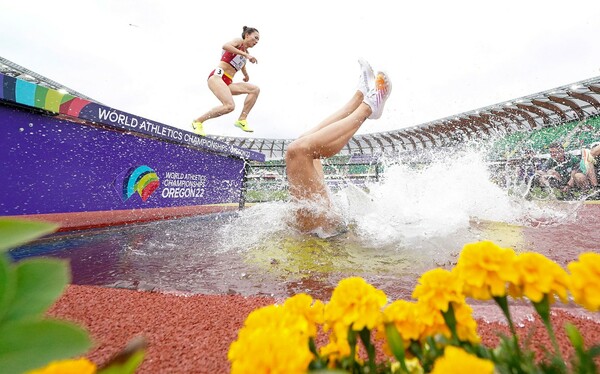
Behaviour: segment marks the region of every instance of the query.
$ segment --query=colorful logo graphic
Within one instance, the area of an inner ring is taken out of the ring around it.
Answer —
[[[113,183],[115,189],[120,195],[123,201],[128,200],[136,191],[140,196],[144,203],[150,196],[160,185],[160,181],[155,171],[146,165],[136,167],[132,167],[118,175]]]

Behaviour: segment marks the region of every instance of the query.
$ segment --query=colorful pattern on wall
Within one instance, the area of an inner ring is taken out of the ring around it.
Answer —
[[[148,199],[153,192],[160,186],[160,181],[155,171],[146,165],[136,167],[132,167],[117,176],[114,182],[114,186],[116,191],[121,194],[122,201],[125,201],[131,197],[136,191],[144,202]]]
[[[11,101],[24,105],[46,110],[51,112],[58,113],[75,117],[79,117],[80,111],[91,102],[68,94],[64,94],[56,90],[32,83],[12,77],[0,74],[0,82],[2,89],[0,92],[0,99]]]
[[[260,153],[221,142],[186,131],[98,104],[69,94],[64,94],[56,90],[2,74],[0,74],[0,100],[11,102],[63,115],[77,118],[127,131],[142,133],[150,136],[200,148],[221,154],[231,155],[240,158],[264,162],[266,156]]]

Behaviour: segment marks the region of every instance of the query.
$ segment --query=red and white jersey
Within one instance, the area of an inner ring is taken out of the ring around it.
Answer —
[[[221,62],[222,61],[229,63],[232,67],[236,69],[236,71],[240,70],[245,64],[247,60],[246,57],[237,54],[224,50],[223,50],[221,58]],[[240,45],[235,47],[245,52],[246,50],[244,46]]]

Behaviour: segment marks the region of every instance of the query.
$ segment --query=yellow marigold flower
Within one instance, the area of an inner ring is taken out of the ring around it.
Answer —
[[[308,346],[310,323],[301,315],[292,310],[279,305],[271,305],[252,311],[238,334],[238,339],[231,344],[228,354],[228,358],[231,363],[231,373],[304,373],[314,357]]]
[[[457,333],[459,340],[464,341],[468,341],[472,343],[479,343],[481,339],[477,332],[477,323],[472,315],[473,309],[466,303],[457,303],[453,305],[456,322],[456,327]]]
[[[329,340],[328,344],[320,348],[319,352],[321,356],[328,356],[330,360],[330,366],[335,368],[335,364],[341,360],[341,358],[350,356],[351,350],[348,340],[348,326],[345,326],[340,323],[333,326],[333,328],[329,336]],[[358,356],[356,353],[355,360]]]
[[[570,262],[567,266],[571,274],[569,280],[569,287],[575,302],[591,311],[596,311],[600,310],[600,254],[594,253],[584,253],[579,256],[579,262]]]
[[[456,266],[454,270],[464,282],[464,287],[463,291],[466,296],[481,300],[487,300],[493,297],[500,297],[506,295],[506,290],[507,282],[514,282],[517,278],[517,274],[513,267],[516,255],[513,249],[507,248],[502,248],[490,241],[483,241],[481,242],[467,244],[463,247]]]
[[[443,317],[441,310],[433,307],[429,304],[417,302],[419,321],[423,326],[423,331],[419,340],[424,341],[429,336],[434,336],[438,334],[441,334],[448,338],[450,338],[452,334]]]
[[[437,268],[428,271],[423,274],[418,281],[418,284],[413,292],[412,297],[417,299],[421,303],[429,304],[432,308],[440,310],[444,312],[448,310],[449,303],[453,302],[460,303],[464,302],[465,297],[462,292],[462,286],[463,282],[453,273],[447,270]]]
[[[27,374],[94,374],[97,370],[96,365],[92,362],[85,358],[76,359],[55,361],[50,363],[45,367],[27,372]]]
[[[383,291],[377,289],[359,277],[350,277],[340,281],[335,289],[329,302],[325,305],[324,314],[324,320],[329,327],[339,323],[356,331],[361,331],[364,327],[372,329],[380,323],[382,319],[382,313],[381,309],[387,302],[387,297]]]
[[[403,340],[404,347],[408,347],[411,341],[418,341],[421,337],[425,327],[421,322],[420,317],[420,312],[417,303],[401,300],[397,300],[385,308],[383,312],[383,324],[377,328],[377,333],[376,338],[383,342],[383,350],[388,356],[393,357],[393,354],[388,344],[387,336],[385,330],[385,324],[393,324]]]
[[[404,344],[408,344],[412,340],[419,340],[424,329],[424,325],[420,322],[418,305],[415,303],[403,300],[397,300],[383,310],[384,318],[384,323],[393,323],[404,340]]]
[[[510,285],[509,291],[511,296],[516,297],[526,297],[536,303],[541,301],[546,293],[550,295],[549,299],[552,303],[557,295],[563,302],[567,302],[567,292],[569,279],[567,273],[561,266],[547,258],[542,254],[531,252],[526,252],[517,256],[515,263],[515,268],[519,276],[517,281]]]
[[[492,361],[479,358],[476,356],[468,353],[460,348],[452,346],[445,347],[444,355],[436,360],[431,374],[462,374],[466,373],[489,374],[494,374],[494,365]]]
[[[284,308],[290,312],[304,317],[308,323],[308,336],[315,337],[317,333],[317,325],[323,324],[324,314],[324,304],[319,300],[315,300],[314,304],[311,296],[302,293],[287,299],[284,304]]]
[[[271,305],[254,310],[250,313],[244,323],[244,329],[257,329],[274,326],[280,328],[285,328],[292,329],[304,333],[308,333],[309,329],[309,322],[303,317],[291,312],[280,305]],[[243,328],[240,332],[244,331]]]

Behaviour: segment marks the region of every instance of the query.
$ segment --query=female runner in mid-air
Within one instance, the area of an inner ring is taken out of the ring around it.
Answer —
[[[235,104],[233,99],[233,95],[247,94],[241,114],[234,125],[247,132],[253,132],[247,122],[247,117],[250,111],[256,102],[260,91],[258,86],[248,83],[250,78],[246,69],[246,62],[257,63],[257,59],[249,53],[249,49],[255,46],[260,39],[260,35],[257,29],[250,27],[244,26],[241,37],[233,40],[224,44],[221,58],[217,66],[210,74],[208,78],[208,87],[220,101],[221,105],[213,108],[193,121],[192,126],[194,132],[205,137],[204,123],[209,119],[218,117],[231,112],[235,109]],[[243,82],[233,82],[233,78],[239,70],[244,75]]]

